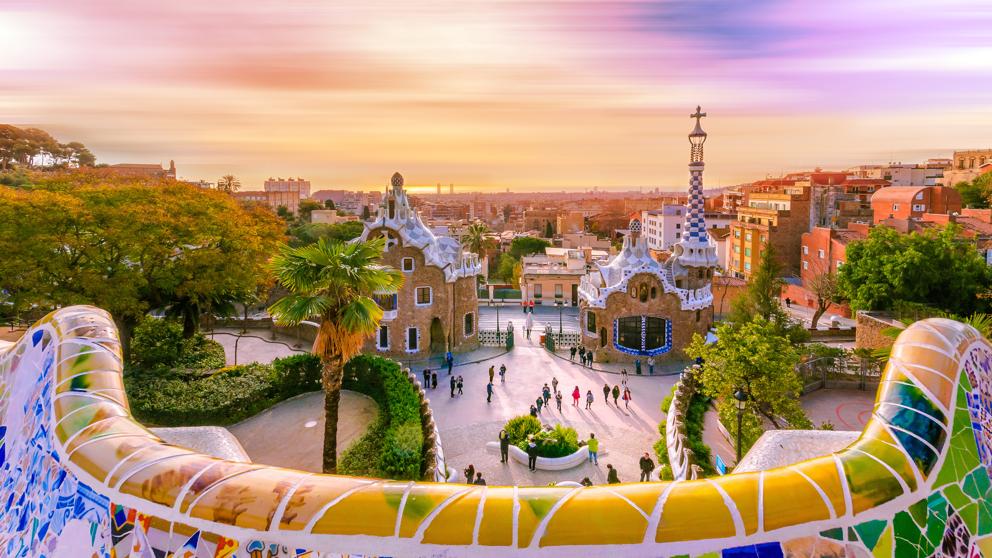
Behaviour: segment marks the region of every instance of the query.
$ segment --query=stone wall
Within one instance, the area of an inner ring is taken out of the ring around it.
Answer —
[[[904,324],[884,313],[860,311],[856,317],[856,348],[862,348],[875,349],[891,347],[895,340],[881,332],[886,329],[892,327],[904,327]]]
[[[698,377],[700,370],[698,366],[687,367],[674,389],[671,402],[666,412],[666,447],[672,474],[674,480],[693,480],[702,477],[702,472],[697,462],[695,454],[688,446],[687,438],[688,436],[685,419],[689,404],[698,387]]]
[[[681,301],[676,294],[665,293],[658,276],[648,273],[640,273],[630,279],[627,292],[615,292],[609,295],[606,302],[606,308],[588,308],[583,303],[580,315],[580,327],[582,331],[582,344],[593,351],[595,362],[631,362],[637,358],[643,361],[648,357],[638,357],[621,352],[614,347],[614,322],[617,318],[629,316],[657,316],[670,320],[672,331],[672,346],[670,351],[654,357],[659,360],[684,357],[683,350],[691,340],[694,333],[705,335],[711,325],[712,315],[712,307],[688,311],[681,310]],[[630,296],[629,292],[639,290],[642,285],[655,289],[656,297],[643,302],[638,298]],[[595,313],[597,330],[595,334],[588,331],[586,313]]]
[[[364,351],[399,358],[419,357],[426,358],[430,355],[432,343],[439,352],[447,351],[449,335],[453,352],[471,351],[478,347],[478,309],[476,280],[474,276],[461,278],[452,283],[445,282],[444,272],[438,267],[426,264],[422,251],[417,248],[398,244],[383,254],[382,263],[402,271],[403,258],[413,258],[413,271],[403,273],[406,281],[398,292],[396,310],[393,317],[388,312],[381,325],[388,327],[389,349],[379,349],[377,333],[365,343]],[[430,287],[433,299],[429,305],[421,306],[416,304],[416,287]],[[407,329],[412,327],[418,329],[419,342],[416,350],[408,349]],[[465,313],[472,313],[473,331],[470,335],[464,335]],[[437,339],[433,338],[432,325],[436,319],[442,327]]]

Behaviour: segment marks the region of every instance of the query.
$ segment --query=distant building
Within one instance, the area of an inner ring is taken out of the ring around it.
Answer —
[[[611,251],[613,245],[609,239],[600,239],[597,235],[589,233],[583,233],[566,233],[561,235],[561,247],[569,249],[578,249],[588,247],[597,250]]]
[[[522,231],[534,230],[539,231],[543,237],[549,223],[553,231],[557,223],[558,209],[526,209],[523,213]]]
[[[359,220],[359,216],[352,214],[339,214],[338,210],[325,210],[313,210],[311,213],[311,223],[318,224],[338,224],[340,223]]]
[[[582,211],[560,211],[556,218],[555,233],[559,235],[584,232],[585,228],[584,215]]]
[[[453,238],[435,236],[411,205],[400,174],[395,172],[391,180],[391,186],[374,216],[365,222],[361,240],[379,237],[386,238],[386,249],[381,262],[401,271],[405,277],[404,285],[397,294],[377,297],[384,314],[379,331],[366,345],[366,350],[394,356],[424,358],[447,350],[466,351],[478,347],[478,301],[477,278],[482,272],[482,265],[478,255],[464,251],[459,241]]]
[[[532,301],[536,304],[553,304],[557,301],[573,306],[578,304],[578,288],[582,277],[586,274],[588,266],[594,261],[602,261],[609,257],[606,251],[593,251],[590,247],[585,250],[547,247],[544,254],[525,256],[521,262],[522,266],[520,284],[522,299],[528,302]]]
[[[943,173],[949,165],[944,162],[933,160],[923,164],[913,164],[891,163],[887,165],[863,165],[847,170],[854,177],[859,178],[884,180],[897,187],[904,186],[936,186],[943,178]]]
[[[873,212],[873,222],[877,224],[886,219],[917,219],[926,213],[944,214],[962,211],[962,200],[959,192],[953,188],[934,186],[917,186],[915,187],[890,187],[878,191],[871,197],[871,204]]]
[[[732,276],[747,279],[760,265],[762,253],[767,245],[772,245],[785,272],[797,272],[799,265],[799,252],[802,234],[810,229],[810,210],[809,187],[796,186],[795,181],[787,180],[779,184],[762,186],[762,190],[748,193],[746,205],[739,207],[736,221],[730,224],[730,235],[727,258],[727,273]]]
[[[167,178],[176,179],[176,169],[174,161],[170,160],[169,168],[164,168],[159,164],[137,164],[125,163],[110,165],[106,168],[121,176],[160,178]]]
[[[263,189],[267,192],[293,192],[297,193],[300,199],[305,199],[310,197],[310,192],[311,186],[310,181],[302,178],[289,178],[285,179],[281,178],[269,178],[264,182]]]

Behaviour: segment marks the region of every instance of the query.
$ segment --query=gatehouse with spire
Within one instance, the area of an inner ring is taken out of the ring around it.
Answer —
[[[638,218],[632,219],[620,253],[607,263],[600,264],[582,279],[579,289],[582,344],[594,352],[596,361],[604,362],[679,356],[695,332],[705,336],[712,322],[712,277],[717,264],[716,247],[707,234],[704,215],[703,180],[704,161],[703,146],[708,136],[701,126],[701,119],[707,115],[699,108],[690,116],[697,121],[690,135],[690,178],[685,233],[675,246],[669,259],[661,263],[652,258],[646,241],[641,235],[642,224]]]

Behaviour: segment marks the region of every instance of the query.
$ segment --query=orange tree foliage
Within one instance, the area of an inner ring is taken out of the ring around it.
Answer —
[[[110,172],[97,169],[58,173],[29,173],[29,184],[15,188],[0,186],[0,298],[3,313],[36,314],[69,304],[92,304],[111,311],[126,340],[135,323],[149,310],[181,307],[188,324],[217,305],[247,299],[270,280],[266,265],[283,238],[284,224],[265,208],[244,206],[225,193],[205,190],[174,180],[116,176]]]

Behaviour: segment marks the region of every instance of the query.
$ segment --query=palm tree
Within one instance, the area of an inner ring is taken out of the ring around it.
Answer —
[[[467,227],[465,234],[462,237],[462,242],[470,251],[475,253],[481,257],[485,257],[485,251],[489,245],[489,240],[486,236],[490,230],[483,222],[477,221]]]
[[[239,190],[241,186],[240,181],[234,175],[224,175],[218,180],[217,189],[228,193],[233,193]]]
[[[383,253],[386,240],[380,237],[369,241],[346,243],[321,238],[318,242],[297,248],[284,245],[270,264],[278,282],[291,293],[272,304],[268,311],[279,325],[297,325],[308,318],[321,321],[312,350],[323,362],[322,383],[324,392],[325,422],[323,457],[323,472],[336,473],[336,444],[339,401],[345,363],[359,351],[366,338],[377,332],[383,312],[374,299],[375,295],[395,293],[403,284],[403,274],[397,270],[377,264]]]

